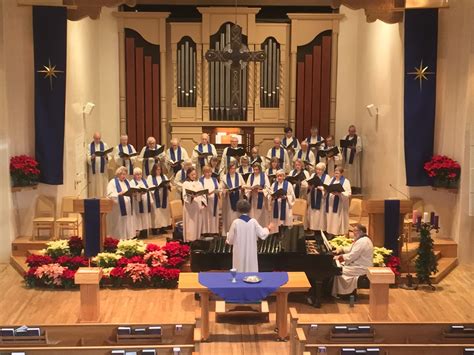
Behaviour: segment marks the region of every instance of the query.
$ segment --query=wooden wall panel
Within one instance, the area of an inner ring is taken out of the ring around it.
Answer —
[[[296,107],[296,117],[302,120],[304,115],[304,85],[305,67],[304,62],[298,62],[297,67],[297,84]],[[300,120],[296,127],[296,136],[301,139],[304,135],[304,129],[303,125]]]
[[[311,126],[315,126],[319,127],[321,120],[320,110],[321,104],[321,46],[317,45],[313,47],[313,66],[312,89],[312,119]]]
[[[160,135],[160,85],[159,64],[153,64],[152,68],[153,82],[152,88],[153,88],[152,98],[153,106],[153,113],[152,117],[153,129],[153,136],[159,139]]]
[[[153,93],[152,88],[152,82],[153,78],[152,73],[152,61],[150,56],[145,56],[144,61],[144,82],[145,104],[145,137],[153,136],[153,118],[152,114],[153,110],[153,104],[152,97]]]
[[[313,58],[312,54],[306,54],[304,58],[305,73],[304,80],[304,113],[303,128],[304,132],[309,132],[311,125],[312,118],[311,115],[312,111],[311,110],[312,99],[311,101],[312,91],[312,78],[313,62]]]
[[[137,133],[137,138],[138,142],[143,142],[145,137],[145,117],[144,94],[144,57],[143,48],[139,47],[135,48],[136,62],[135,70],[136,74],[136,111]]]
[[[331,36],[323,36],[322,41],[322,50],[321,57],[322,61],[321,76],[321,112],[320,133],[326,137],[329,133],[329,126],[330,104],[330,94],[331,72]]]
[[[126,38],[126,82],[126,98],[127,132],[129,136],[129,142],[135,146],[136,146],[137,142],[136,127],[136,105],[135,96],[136,98],[135,89],[135,44],[134,38]]]

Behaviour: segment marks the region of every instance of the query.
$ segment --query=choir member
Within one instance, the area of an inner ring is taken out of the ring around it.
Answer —
[[[349,201],[351,194],[351,190],[350,181],[343,176],[344,171],[342,167],[337,167],[334,172],[334,177],[331,178],[329,185],[337,184],[341,184],[345,192],[335,192],[331,193],[326,196],[326,204],[325,208],[327,225],[326,230],[329,234],[336,235],[340,235],[347,234],[349,227]]]
[[[287,151],[281,146],[281,141],[279,137],[275,137],[274,140],[274,146],[268,150],[266,157],[270,159],[276,156],[279,160],[280,162],[280,168],[285,170],[285,172],[289,171],[290,169],[290,162]]]
[[[183,166],[181,170],[176,173],[173,180],[173,184],[175,188],[175,199],[181,199],[182,195],[182,186],[185,181],[186,181],[187,175],[187,171],[191,168],[193,167],[192,161],[188,159],[183,162]]]
[[[182,164],[180,161],[188,160],[189,158],[187,151],[181,146],[178,138],[172,138],[170,142],[171,145],[169,149],[166,150],[166,161],[168,165],[168,170],[174,174],[175,174],[182,169]]]
[[[371,240],[367,234],[367,230],[365,226],[358,224],[353,228],[354,237],[354,241],[347,251],[340,255],[333,256],[343,264],[342,269],[342,275],[335,276],[333,285],[332,294],[335,298],[339,295],[347,295],[355,292],[357,288],[357,281],[359,277],[367,274],[368,268],[373,266],[373,245]]]
[[[276,157],[275,157],[270,160],[270,161],[268,169],[265,172],[269,180],[270,184],[274,184],[273,183],[276,178],[276,174],[279,169],[280,171],[280,160]]]
[[[233,221],[227,236],[226,242],[233,246],[232,267],[238,271],[236,272],[258,272],[258,256],[257,245],[258,239],[266,239],[269,234],[269,230],[273,227],[271,224],[266,227],[262,227],[259,222],[248,215],[250,208],[249,202],[245,200],[239,200],[237,204],[237,211],[240,216]]]
[[[203,189],[201,184],[197,178],[197,172],[195,168],[191,166],[186,173],[186,179],[182,186],[182,195],[184,203],[183,208],[183,237],[185,242],[197,240],[200,238],[202,229],[203,221],[202,211],[205,207],[206,201],[206,197],[202,195],[194,197],[193,195],[187,193],[187,191],[199,191]]]
[[[232,136],[230,140],[230,146],[224,148],[222,155],[221,162],[220,166],[226,169],[226,172],[230,163],[234,162],[238,164],[238,157],[230,156],[228,153],[230,150],[239,148],[238,147],[238,138],[234,136]]]
[[[108,184],[107,189],[107,198],[111,199],[114,203],[111,211],[107,217],[107,230],[109,235],[122,240],[131,238],[135,236],[135,228],[132,209],[131,197],[127,196],[123,196],[129,189],[130,185],[127,179],[127,168],[122,166],[122,167],[117,168],[115,176]]]
[[[267,165],[267,163],[266,159],[259,154],[259,150],[257,146],[256,146],[252,148],[250,154],[251,154],[250,159],[250,165],[253,166],[253,164],[258,163],[261,165],[262,170],[265,170]]]
[[[241,196],[241,190],[244,186],[244,182],[241,176],[237,171],[236,163],[232,163],[229,165],[228,172],[221,178],[221,189],[223,198],[222,205],[223,233],[227,233],[233,220],[239,217],[236,207],[237,203]]]
[[[145,151],[146,152],[150,150],[155,150],[161,148],[161,145],[156,144],[156,139],[153,137],[148,137],[145,148],[144,146],[140,153],[138,158],[138,162],[142,164],[143,168],[143,170],[146,176],[150,175],[153,165],[165,159],[165,154],[163,153],[158,155],[154,157],[144,158]]]
[[[315,186],[309,185],[308,189],[308,225],[310,230],[317,231],[326,231],[326,219],[325,208],[326,194],[323,186]],[[331,178],[325,173],[326,167],[324,163],[318,163],[316,166],[315,173],[311,175],[310,179],[317,175],[323,184],[329,185]]]
[[[213,174],[216,175],[217,179],[220,180],[221,176],[222,175],[224,170],[223,167],[221,170],[220,165],[220,161],[218,157],[211,157],[211,158],[209,161],[209,166],[211,167],[212,171]]]
[[[307,141],[308,145],[315,144],[323,142],[323,138],[318,134],[318,128],[314,126],[310,128],[310,137],[306,137],[306,143]],[[318,154],[318,150],[322,148],[321,145],[317,148],[313,147],[310,146],[310,149],[313,153],[315,155],[316,163],[319,163],[320,159],[320,158]]]
[[[251,205],[250,212],[250,216],[256,219],[260,225],[265,225],[268,223],[269,217],[268,198],[267,198],[270,185],[267,175],[263,172],[260,164],[254,163],[252,167],[253,171],[248,180],[246,186],[246,196]]]
[[[306,169],[310,172],[314,171],[316,163],[316,158],[313,152],[309,148],[308,144],[306,141],[302,141],[304,142],[301,142],[301,149],[297,151],[293,159],[293,161],[297,160],[298,159],[302,160],[304,164]]]
[[[206,132],[201,135],[201,143],[195,146],[193,150],[191,158],[193,163],[197,170],[199,176],[203,174],[201,170],[204,166],[208,164],[209,157],[205,158],[199,158],[199,153],[212,153],[212,156],[217,157],[217,151],[214,145],[209,142],[209,136]]]
[[[164,185],[157,189],[153,193],[153,201],[151,205],[151,222],[152,234],[156,235],[166,233],[165,229],[170,225],[170,212],[168,204],[170,189],[170,184]],[[148,186],[159,186],[164,181],[168,181],[167,177],[162,170],[161,164],[155,164],[150,175],[147,179]]]
[[[303,180],[298,183],[293,184],[294,193],[296,198],[302,198],[306,199],[308,185],[306,181],[310,176],[310,174],[304,169],[304,165],[302,161],[298,159],[294,163],[294,169],[290,171],[289,176],[295,176],[301,173],[303,174],[304,178],[304,180]]]
[[[242,156],[240,159],[240,165],[238,169],[239,174],[241,174],[244,179],[244,182],[247,183],[248,175],[249,177],[252,172],[252,168],[250,165],[249,159],[248,156]],[[247,179],[244,178],[244,175],[247,174]]]
[[[123,166],[127,168],[127,173],[130,178],[133,174],[133,169],[135,164],[136,156],[129,157],[128,155],[134,154],[136,153],[136,149],[132,145],[128,143],[128,135],[121,135],[119,144],[115,152],[114,159],[117,166]],[[126,153],[127,155],[122,155]]]
[[[89,168],[89,197],[94,198],[98,198],[102,197],[106,194],[106,190],[108,179],[108,168],[109,154],[102,156],[97,156],[95,152],[103,152],[108,149],[108,145],[101,140],[101,135],[99,132],[95,132],[93,136],[93,141],[91,142],[87,151],[87,161]]]
[[[218,180],[212,176],[212,170],[211,166],[204,166],[203,169],[203,176],[199,178],[199,181],[203,187],[203,188],[208,190],[207,205],[202,212],[202,234],[219,234],[219,218],[220,210],[218,202],[220,193],[219,184]]]
[[[334,171],[336,167],[341,166],[342,166],[342,156],[340,152],[339,151],[336,155],[329,157],[325,157],[321,159],[326,165],[326,171],[331,177],[334,176]],[[335,147],[334,140],[333,136],[330,135],[325,139],[324,150],[328,150]]]
[[[144,239],[148,237],[148,231],[151,227],[151,218],[152,206],[153,202],[151,194],[148,191],[144,193],[134,193],[132,197],[133,210],[133,214],[135,222],[135,227],[138,233],[138,239]],[[139,168],[134,168],[133,174],[133,178],[130,182],[130,187],[138,187],[148,189],[148,184],[145,178],[143,178],[142,170]]]
[[[356,133],[356,128],[354,125],[350,125],[348,131],[348,135],[342,138],[343,140],[350,141],[352,145],[348,148],[343,148],[342,150],[343,164],[345,175],[351,182],[352,191],[355,193],[361,193],[361,163],[362,141],[361,137]]]
[[[297,138],[293,136],[293,131],[291,127],[285,127],[284,129],[285,135],[282,139],[281,142],[284,147],[288,147],[287,151],[289,156],[290,161],[292,161],[294,157],[296,152],[300,149],[300,144]]]
[[[292,208],[295,202],[295,197],[293,187],[285,178],[285,171],[281,169],[277,171],[276,180],[271,187],[269,196],[271,212],[271,221],[274,225],[274,229],[270,232],[274,233],[278,232],[278,226],[292,226],[293,220]],[[272,194],[281,189],[283,189],[284,195],[280,197],[276,198]]]

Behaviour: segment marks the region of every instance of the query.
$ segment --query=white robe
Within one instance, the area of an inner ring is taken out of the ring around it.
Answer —
[[[130,179],[133,175],[133,168],[135,167],[137,156],[132,157],[129,159],[125,159],[121,158],[119,154],[120,152],[120,143],[114,150],[114,160],[117,167],[122,166],[126,167],[127,169],[127,175]],[[127,145],[123,146],[122,144],[122,148],[123,152],[127,154],[136,153],[136,151],[134,147],[130,143],[130,152]]]
[[[135,227],[137,231],[148,230],[151,226],[151,209],[152,208],[148,209],[148,200],[150,203],[150,208],[154,202],[151,193],[144,193],[142,194],[134,194],[132,198],[133,199],[134,221]],[[142,181],[137,181],[133,179],[129,181],[131,187],[146,187]],[[140,212],[140,201],[143,205],[143,212]]]
[[[277,219],[273,217],[274,209],[274,201],[271,196],[271,194],[268,195],[270,212],[270,219],[275,226],[271,233],[277,233],[279,225],[289,226],[293,226],[293,219],[292,208],[295,202],[295,197],[293,188],[292,184],[288,183],[287,194],[286,199],[278,198],[277,201],[279,214]],[[284,220],[280,219],[281,207],[283,203],[286,204],[286,211]],[[279,184],[276,180],[275,183],[271,185],[270,191],[272,194],[275,190],[275,184],[278,184],[278,189],[283,188],[283,182]]]
[[[173,176],[173,169],[171,165],[173,161],[171,157],[171,152],[172,148],[173,150],[176,162],[178,159],[178,149],[174,149],[171,146],[170,148],[166,150],[166,163],[168,170],[169,176]],[[186,150],[182,147],[180,147],[181,149],[181,160],[185,161],[189,159],[189,156]]]
[[[230,199],[230,196],[227,190],[226,184],[227,180],[227,174],[222,176],[221,181],[221,190],[223,194],[222,209],[223,231],[224,234],[228,232],[232,223],[234,219],[238,218],[240,214],[236,211],[232,210]],[[232,177],[231,175],[232,187],[240,186],[244,186],[244,182],[240,174],[236,173]],[[243,197],[242,196],[239,190],[239,198]]]
[[[306,151],[298,150],[294,156],[293,158],[293,162],[299,159],[300,159],[304,162],[306,161],[310,163],[312,166],[307,166],[307,170],[312,173],[315,169],[316,163],[316,159],[314,153],[310,150]]]
[[[258,209],[258,191],[253,190],[249,189],[254,186],[260,186],[260,175],[254,175],[254,180],[251,185],[251,175],[249,178],[245,186],[247,187],[246,194],[247,198],[250,202],[251,208],[249,215],[253,218],[257,220],[260,225],[264,226],[268,225],[269,217],[268,196],[268,192],[270,188],[270,185],[267,174],[264,174],[263,199],[263,205],[261,209]]]
[[[112,210],[107,216],[107,235],[121,240],[133,238],[136,230],[134,225],[134,221],[132,211],[131,198],[127,196],[124,196],[124,200],[126,209],[126,215],[122,217],[120,208],[117,187],[116,189],[115,179],[111,179],[107,186],[107,198],[111,199],[114,203],[113,204]],[[121,190],[125,192],[128,188],[125,182],[120,182]]]
[[[340,152],[331,158],[325,157],[320,160],[326,164],[326,171],[331,177],[334,176],[334,169],[338,166],[342,166],[343,162],[342,161],[342,156]],[[330,147],[325,147],[325,149],[333,148],[334,146]]]
[[[144,154],[146,150],[147,146],[146,146],[141,149],[139,156],[138,154],[137,162],[141,165],[141,166],[143,173],[144,176],[149,175],[155,163],[155,158],[151,157],[152,158],[144,158]],[[157,156],[158,160],[163,161],[165,160],[165,153],[163,153]],[[156,144],[155,149],[157,149],[161,148],[161,145]],[[148,172],[147,169],[147,165],[148,167]]]
[[[344,175],[351,181],[351,186],[353,187],[362,188],[361,177],[361,164],[362,140],[360,136],[357,136],[357,140],[355,148],[355,155],[352,164],[349,163],[351,150],[347,148],[347,161],[345,156],[343,156]],[[341,139],[347,139],[351,140],[355,138],[354,137],[345,136]]]
[[[182,197],[182,186],[184,182],[185,180],[186,182],[186,172],[182,169],[175,174],[173,181],[172,179],[172,184],[174,187],[173,199],[177,200],[176,199],[180,200]]]
[[[199,196],[193,199],[192,197],[186,194],[186,190],[198,191],[204,189],[199,181],[185,181],[182,186],[182,193],[184,202],[183,209],[183,233],[184,241],[188,242],[196,240],[200,238],[202,229],[203,222],[202,211],[206,202],[206,197],[202,196]]]
[[[322,141],[323,139],[323,137],[319,136],[313,137],[315,136],[311,136],[309,137],[308,137],[304,140],[309,144],[315,144]],[[321,144],[318,149],[312,148],[311,150],[313,153],[315,157],[316,161],[316,163],[320,162],[320,158],[318,156],[318,150],[321,150],[323,145],[324,144]]]
[[[344,260],[344,264],[342,268],[342,275],[334,277],[332,293],[333,296],[349,294],[353,292],[357,287],[357,281],[359,276],[366,275],[368,267],[373,267],[373,244],[369,237],[361,237],[354,242],[349,252],[343,255]]]
[[[326,195],[324,191],[322,191],[322,196],[321,200],[320,209],[312,209],[311,204],[311,192],[307,194],[308,207],[308,211],[307,215],[308,225],[309,229],[316,231],[326,231],[326,214],[325,210],[326,200]],[[326,173],[324,179],[323,184],[329,184],[331,179]],[[313,178],[315,174],[312,174],[310,178]]]
[[[325,198],[329,199],[329,209],[326,215],[326,219],[327,223],[326,230],[329,234],[340,235],[347,234],[349,229],[349,201],[351,194],[351,187],[350,182],[346,177],[343,184],[344,192],[341,193],[339,201],[338,209],[336,213],[333,212],[333,208],[334,202],[336,195],[331,193]],[[339,183],[339,181],[335,179],[334,184]]]
[[[223,151],[220,165],[221,168],[225,168],[225,172],[227,172],[228,164],[229,166],[227,157],[228,151],[230,147],[226,147]],[[231,163],[235,163],[239,164],[238,158],[234,157],[230,157],[229,162]]]
[[[283,159],[283,166],[280,166],[280,169],[284,169],[286,173],[287,172],[290,170],[290,160],[287,152],[284,148],[283,151],[283,157],[279,156],[281,155],[280,149],[278,148],[275,153],[275,157],[278,157],[279,159]],[[267,153],[266,158],[267,156],[270,160],[272,157],[272,149],[274,148],[270,148]]]
[[[309,178],[310,176],[309,171],[303,170],[303,173],[306,179],[302,181],[301,182],[300,187],[300,191],[299,196],[296,196],[296,185],[297,184],[293,185],[293,189],[295,192],[295,198],[307,199],[306,198],[307,196],[308,184],[305,180],[310,179]],[[294,169],[290,171],[289,176],[294,176],[298,174],[298,172]]]
[[[290,162],[291,162],[296,154],[297,151],[301,149],[300,143],[296,137],[287,138],[286,136],[285,136],[281,138],[281,141],[282,145],[287,146],[290,144],[292,144],[293,150],[289,149],[287,151],[289,158]],[[294,141],[296,141],[296,147],[293,145],[295,144]]]
[[[199,177],[202,175],[202,168],[198,158],[199,144],[194,147],[191,157],[192,161],[197,171]],[[211,148],[211,152],[213,157],[217,157],[217,151],[214,145],[210,144]],[[204,153],[209,152],[208,148],[208,144],[202,146],[202,152]],[[204,159],[205,164],[203,165],[208,165],[208,164],[210,157],[208,157]]]
[[[108,180],[108,163],[110,158],[110,154],[107,154],[107,159],[105,159],[104,170],[103,174],[100,171],[100,166],[101,158],[96,156],[95,159],[92,159],[90,149],[90,143],[86,150],[87,159],[89,175],[89,181],[88,194],[89,198],[100,198],[105,196],[107,191]],[[95,144],[95,151],[101,151],[100,144]],[[108,150],[108,145],[103,141],[104,150]],[[93,163],[95,168],[95,174],[93,174],[92,169]]]
[[[237,269],[237,272],[258,272],[258,265],[257,244],[258,238],[265,240],[269,234],[269,230],[263,227],[253,218],[246,222],[238,217],[233,222],[227,235],[227,243],[233,246],[233,268]]]
[[[252,173],[253,171],[252,167],[251,166],[247,166],[245,167],[241,165],[237,170],[237,172],[243,176],[243,174]],[[247,180],[244,179],[244,183],[247,184]],[[250,177],[250,175],[249,175],[247,179],[251,178]]]
[[[168,191],[167,205],[163,209],[163,188],[159,188],[158,192],[160,200],[160,207],[157,209],[156,204],[155,192],[151,193],[153,200],[151,206],[151,228],[161,228],[169,226],[171,223],[170,218],[169,199],[170,195],[170,191]],[[155,186],[151,175],[146,179],[149,187]],[[162,176],[156,176],[157,186],[163,181]],[[165,175],[165,182],[167,179]]]
[[[220,212],[219,203],[217,203],[216,208],[215,217],[214,214],[214,201],[218,198],[219,190],[219,182],[217,182],[217,189],[216,191],[214,182],[212,178],[203,178],[202,182],[204,189],[208,189],[209,193],[207,200],[207,206],[203,209],[202,214],[203,221],[202,228],[202,233],[206,233],[219,234],[219,216]]]

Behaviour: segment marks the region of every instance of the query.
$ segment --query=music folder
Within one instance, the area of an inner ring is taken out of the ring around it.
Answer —
[[[308,143],[309,150],[310,149],[314,149],[319,150],[321,146],[325,143],[325,140],[321,140],[323,141],[320,141],[316,143]]]
[[[154,158],[160,155],[164,152],[165,146],[166,145],[163,145],[156,149],[151,149],[145,150],[143,157],[143,158],[147,159],[148,158]]]
[[[329,158],[334,156],[338,154],[339,154],[339,148],[336,146],[333,147],[328,149],[319,150],[318,153],[318,155],[321,157],[327,157]]]
[[[355,147],[357,142],[357,140],[355,139],[350,140],[348,139],[341,139],[340,142],[340,147],[343,148],[348,148]]]
[[[195,149],[193,150],[197,153],[199,158],[205,158],[209,156],[213,156],[213,153],[211,152],[200,152],[199,150]]]
[[[304,174],[305,173],[301,172],[296,175],[292,176],[290,175],[285,178],[286,180],[292,184],[296,184],[300,183],[304,180],[306,179]]]
[[[185,193],[190,196],[193,197],[205,196],[209,194],[208,189],[197,190],[193,190],[185,189]]]
[[[136,152],[131,153],[119,152],[119,157],[124,158],[130,158],[138,155],[138,153]]]
[[[272,192],[272,194],[271,195],[273,199],[276,199],[284,197],[287,194],[284,189],[281,188],[276,191]]]
[[[256,163],[260,163],[261,165],[262,161],[262,158],[259,156],[257,156],[257,157],[253,159],[250,163],[251,166]]]
[[[327,185],[323,185],[326,192],[331,193],[337,192],[341,192],[341,193],[345,191],[343,187],[340,183],[336,183],[336,184]]]
[[[185,160],[181,159],[179,160],[173,161],[175,160],[170,160],[170,162],[169,162],[171,166],[172,167],[176,167],[178,165],[183,163],[184,161]]]
[[[239,147],[235,148],[229,146],[227,150],[227,156],[232,157],[240,158],[246,154],[245,150],[243,147]]]
[[[114,148],[112,147],[103,151],[95,151],[94,155],[97,157],[101,157],[106,155],[112,152]]]
[[[313,174],[315,175],[309,179],[306,180],[309,186],[310,185],[315,187],[319,186],[322,186],[323,184],[323,183],[317,174]]]

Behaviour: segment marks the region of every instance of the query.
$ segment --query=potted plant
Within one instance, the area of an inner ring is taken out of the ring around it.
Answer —
[[[457,188],[460,176],[461,168],[459,163],[448,157],[443,155],[434,155],[432,159],[424,164],[424,169],[430,178],[431,177],[433,180],[433,187],[453,188]]]
[[[29,156],[25,155],[11,157],[10,162],[10,173],[12,185],[14,187],[22,187],[36,185],[38,182],[40,171],[38,168],[38,162],[33,158]]]

